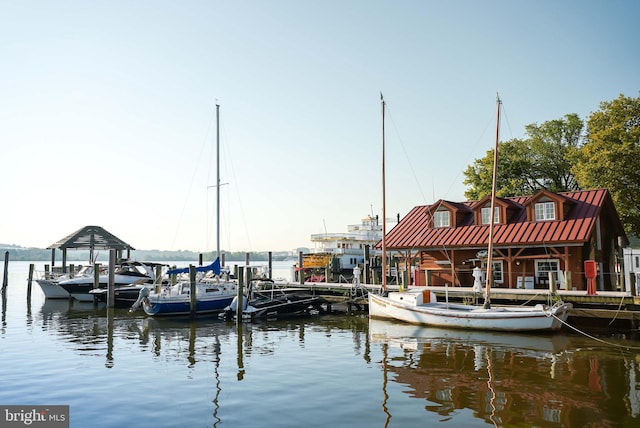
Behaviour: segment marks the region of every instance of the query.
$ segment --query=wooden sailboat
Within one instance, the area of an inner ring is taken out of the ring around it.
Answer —
[[[383,233],[382,250],[383,281],[381,294],[369,293],[369,317],[394,319],[414,324],[465,329],[506,331],[548,331],[559,330],[567,318],[572,305],[568,303],[559,302],[551,306],[540,304],[533,306],[491,306],[490,299],[492,276],[492,265],[494,213],[497,176],[497,156],[499,136],[499,126],[500,98],[497,102],[498,115],[494,159],[488,254],[487,279],[484,305],[466,305],[437,301],[435,294],[425,287],[417,287],[409,291],[390,292],[386,293],[386,233]],[[385,102],[381,95],[382,100],[383,142],[382,170],[383,208],[383,231],[384,229],[385,213],[384,119]]]

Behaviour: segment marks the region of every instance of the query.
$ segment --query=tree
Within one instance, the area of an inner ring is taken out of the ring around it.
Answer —
[[[502,197],[526,195],[532,194],[541,189],[547,189],[554,192],[577,190],[578,185],[571,171],[571,154],[578,149],[584,124],[577,114],[566,114],[564,118],[546,122],[541,125],[531,124],[525,127],[528,138],[523,140],[517,139],[499,143],[498,148],[499,152],[497,186],[497,194]],[[464,196],[475,201],[491,193],[493,158],[493,149],[488,151],[485,157],[477,160],[465,170],[464,184],[468,186]]]
[[[573,153],[574,164],[572,170],[579,184],[585,188],[608,188],[627,233],[640,236],[640,98],[628,98],[621,94],[616,100],[600,103],[600,110],[592,113],[588,118],[586,142],[581,148]]]
[[[503,197],[527,194],[531,193],[530,183],[532,178],[527,175],[532,168],[531,163],[531,158],[528,154],[527,143],[522,140],[515,139],[505,142],[500,142],[498,146],[499,155],[498,160],[497,195]],[[478,159],[464,171],[465,178],[464,184],[469,186],[464,195],[470,200],[477,200],[491,193],[493,168],[494,148],[487,151],[485,157]]]
[[[540,125],[534,124],[527,125],[525,129],[530,138],[529,143],[531,155],[531,176],[535,183],[532,187],[533,192],[543,188],[555,192],[578,190],[578,185],[571,170],[571,155],[579,147],[581,140],[581,135],[584,124],[577,114],[567,114],[563,119],[551,120]]]

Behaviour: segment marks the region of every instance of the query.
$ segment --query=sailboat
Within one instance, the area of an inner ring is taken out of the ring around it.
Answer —
[[[384,120],[385,102],[381,93],[382,115],[382,185],[383,217],[382,262],[383,271],[381,293],[377,294],[369,292],[369,317],[394,319],[415,324],[463,329],[532,332],[552,331],[559,330],[565,322],[572,305],[560,301],[552,305],[537,304],[533,306],[491,306],[490,299],[492,276],[491,269],[492,261],[494,216],[490,215],[487,273],[485,292],[485,301],[483,305],[469,305],[437,301],[435,294],[424,287],[417,287],[409,291],[387,292],[386,281],[386,234],[384,224],[385,214],[385,163]],[[496,193],[500,112],[501,100],[497,97],[497,119],[491,202],[491,213],[494,212]]]
[[[153,291],[148,288],[143,288],[136,303],[132,306],[132,310],[141,305],[146,314],[152,316],[181,315],[199,315],[220,312],[229,305],[237,293],[237,283],[221,278],[220,251],[220,177],[219,148],[220,144],[219,131],[219,107],[216,103],[217,143],[217,248],[217,259],[209,265],[195,268],[196,274],[200,271],[201,279],[197,281],[193,287],[190,279],[178,282],[172,285],[163,286],[159,285]],[[188,273],[190,268],[169,270],[166,275],[176,275]],[[195,292],[195,300],[191,298],[192,287]],[[209,272],[213,272],[213,277],[207,276]]]

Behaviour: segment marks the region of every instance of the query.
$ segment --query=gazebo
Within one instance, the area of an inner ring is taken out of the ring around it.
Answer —
[[[58,249],[62,251],[62,269],[66,274],[66,261],[67,249],[89,249],[89,262],[94,263],[94,250],[108,250],[115,249],[117,253],[117,259],[121,259],[123,250],[127,251],[127,258],[130,258],[130,251],[136,249],[120,239],[103,228],[98,226],[85,226],[51,245],[46,249],[51,249],[51,260],[52,268],[55,264],[55,250]]]

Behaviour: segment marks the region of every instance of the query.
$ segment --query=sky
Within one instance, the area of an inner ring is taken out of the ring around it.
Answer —
[[[380,92],[386,101],[386,217],[405,216],[411,208],[437,200],[464,201],[464,169],[494,146],[496,93],[503,103],[500,139],[524,138],[525,126],[577,114],[584,120],[605,101],[639,95],[640,57],[640,1],[526,1],[236,0],[94,0],[0,0],[0,243],[43,248],[87,225],[100,225],[137,249],[216,251],[216,104],[220,106],[220,246],[225,251],[294,251],[300,247],[312,247],[311,234],[347,231],[348,224],[359,224],[364,216],[382,214],[382,129]]]

